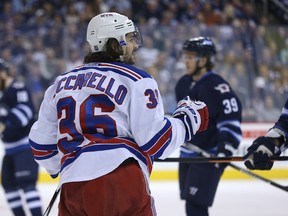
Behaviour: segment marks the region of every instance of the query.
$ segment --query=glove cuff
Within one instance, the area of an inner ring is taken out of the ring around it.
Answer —
[[[265,145],[266,148],[270,150],[273,154],[276,154],[280,155],[280,153],[281,153],[279,148],[277,147],[273,141],[274,138],[261,136],[262,137],[258,137],[253,143],[253,145],[251,145],[248,149],[247,148],[248,152],[252,150],[253,151],[257,151],[257,150],[260,145]]]
[[[285,132],[278,128],[274,128],[270,129],[266,135],[266,137],[272,138],[273,139],[277,139],[278,143],[279,144],[275,144],[279,149],[280,152],[282,152],[287,148],[288,142],[287,144],[287,139],[285,133]]]
[[[186,130],[185,141],[184,139],[185,144],[188,140],[190,140],[192,136],[190,128],[187,126],[187,116],[185,115],[176,115],[172,117],[175,118],[176,118],[182,121],[182,123],[183,123]]]

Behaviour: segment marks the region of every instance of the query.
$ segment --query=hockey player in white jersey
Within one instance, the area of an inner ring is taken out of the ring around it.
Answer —
[[[30,144],[33,149],[36,161],[47,170],[52,177],[60,176],[61,192],[59,206],[59,216],[80,215],[103,216],[130,215],[145,216],[156,215],[155,209],[148,184],[154,158],[165,158],[196,133],[206,129],[208,122],[208,111],[206,105],[201,102],[193,102],[188,98],[180,102],[174,113],[174,118],[165,118],[162,101],[156,82],[148,73],[130,65],[135,64],[134,52],[140,45],[142,40],[139,32],[132,21],[125,16],[110,12],[95,16],[88,24],[87,37],[91,50],[84,59],[84,64],[65,74],[59,76],[54,83],[47,90],[39,112],[39,118],[33,126],[30,132]]]

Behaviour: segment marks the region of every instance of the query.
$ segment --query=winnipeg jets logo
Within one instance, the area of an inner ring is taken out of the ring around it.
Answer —
[[[204,40],[202,44],[205,45],[213,45],[212,41],[206,40]]]
[[[215,89],[220,91],[220,93],[223,93],[221,94],[228,92],[230,92],[230,88],[228,84],[224,83],[220,84],[219,85],[215,87]]]
[[[194,196],[194,194],[195,196],[198,190],[198,188],[197,187],[193,187],[193,186],[189,188],[189,193]]]

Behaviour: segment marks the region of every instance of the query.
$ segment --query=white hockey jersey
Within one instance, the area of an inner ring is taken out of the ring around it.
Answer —
[[[120,63],[89,63],[76,68],[70,72],[59,76],[54,83],[46,91],[39,113],[39,118],[33,125],[29,135],[30,143],[37,162],[46,169],[52,177],[56,177],[60,173],[60,183],[90,180],[104,175],[114,170],[127,158],[132,157],[138,161],[145,176],[149,179],[154,158],[164,158],[168,156],[184,143],[186,130],[183,123],[178,119],[164,117],[164,111],[162,102],[156,82],[149,74],[132,66]]]

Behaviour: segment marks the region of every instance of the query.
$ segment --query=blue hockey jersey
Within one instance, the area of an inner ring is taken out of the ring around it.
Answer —
[[[282,111],[280,116],[277,122],[276,122],[274,127],[272,128],[278,128],[285,132],[286,133],[286,137],[288,137],[288,100],[287,100],[283,108],[282,107]]]
[[[270,136],[270,134],[272,130],[273,129],[277,129],[281,131],[281,135],[285,136],[284,137],[285,142],[283,146],[281,147],[281,151],[283,151],[288,148],[288,100],[287,100],[283,108],[280,116],[278,120],[275,124],[269,131],[267,136]],[[273,136],[273,135],[271,136],[272,138]]]
[[[233,149],[237,149],[242,138],[241,126],[240,125],[242,120],[241,115],[242,107],[238,98],[227,81],[226,81],[220,76],[212,72],[207,72],[201,79],[195,82],[190,75],[185,75],[181,77],[176,86],[176,96],[177,102],[188,95],[193,100],[197,100],[205,102],[208,108],[209,114],[209,123],[208,128],[205,132],[197,133],[190,142],[211,153],[216,153],[218,146],[229,143]],[[187,151],[184,147],[180,150]]]
[[[31,94],[23,82],[21,82],[14,80],[9,87],[4,90],[2,96],[0,100],[0,122],[6,126],[2,134],[2,140],[4,144],[5,150],[8,155],[21,150],[30,148],[29,143],[28,137],[30,129],[35,120],[34,115],[35,111],[32,100]]]

